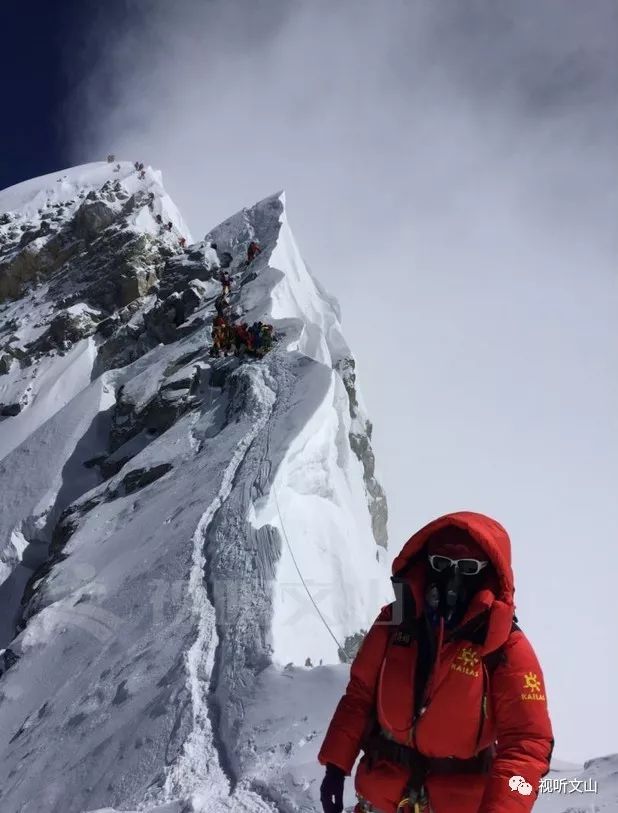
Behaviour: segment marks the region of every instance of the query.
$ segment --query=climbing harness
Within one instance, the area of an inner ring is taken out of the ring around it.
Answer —
[[[419,801],[412,802],[412,800],[408,797],[403,798],[397,808],[399,810],[407,807],[415,813],[422,813],[424,806],[424,804],[422,809]]]

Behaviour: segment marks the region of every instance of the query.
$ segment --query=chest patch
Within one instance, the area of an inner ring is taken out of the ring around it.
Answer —
[[[480,659],[477,653],[469,646],[465,646],[460,649],[452,663],[450,669],[472,677],[477,677],[480,673]]]
[[[394,636],[392,642],[394,646],[398,646],[407,647],[411,646],[413,639],[412,633],[408,631],[404,630],[398,630]]]

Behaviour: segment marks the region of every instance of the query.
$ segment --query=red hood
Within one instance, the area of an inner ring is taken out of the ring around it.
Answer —
[[[494,588],[481,590],[474,598],[466,618],[482,609],[487,609],[490,613],[489,628],[484,651],[490,651],[504,643],[510,631],[514,610],[514,583],[511,562],[511,549],[509,536],[506,531],[498,522],[483,514],[465,511],[448,514],[434,520],[415,533],[406,543],[400,553],[393,562],[392,570],[394,577],[406,571],[405,579],[410,585],[418,607],[423,607],[424,583],[426,570],[424,557],[420,556],[430,537],[436,532],[450,526],[455,526],[467,531],[478,545],[482,548],[493,565],[497,576],[497,583]],[[414,566],[416,558],[419,566]]]

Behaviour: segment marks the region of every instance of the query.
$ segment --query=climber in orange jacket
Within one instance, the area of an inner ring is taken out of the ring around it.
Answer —
[[[485,515],[463,511],[438,518],[410,537],[392,566],[396,601],[384,608],[366,636],[353,663],[349,684],[335,711],[318,757],[327,770],[320,792],[324,813],[342,812],[344,776],[350,774],[361,749],[364,753],[356,771],[357,813],[529,813],[537,797],[541,778],[549,771],[553,739],[542,672],[534,650],[514,618],[514,590],[509,537],[501,525]]]

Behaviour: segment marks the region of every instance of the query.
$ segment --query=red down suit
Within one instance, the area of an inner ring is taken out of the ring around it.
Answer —
[[[348,686],[336,709],[318,756],[321,764],[332,763],[350,775],[369,730],[377,727],[391,740],[411,748],[428,758],[470,759],[488,747],[493,754],[490,765],[483,773],[429,772],[425,782],[430,813],[529,813],[534,805],[542,776],[548,771],[553,741],[542,672],[534,650],[523,632],[514,625],[514,590],[509,536],[499,523],[483,514],[460,512],[439,517],[412,536],[393,563],[393,574],[402,574],[413,597],[414,612],[418,618],[423,612],[427,573],[425,547],[433,534],[451,525],[465,530],[485,552],[493,567],[492,578],[474,595],[458,627],[442,636],[427,680],[421,714],[415,713],[414,686],[418,649],[416,640],[402,646],[393,603],[384,608],[365,638],[352,665]],[[395,813],[409,782],[409,768],[383,758],[370,760],[365,752],[356,771],[355,786],[358,796],[370,804],[355,810],[374,809],[383,813]],[[467,640],[464,634],[480,618],[486,620],[484,638],[481,644]],[[508,784],[513,775],[521,777],[532,787],[527,796]],[[498,664],[488,669],[488,654],[500,650]]]

